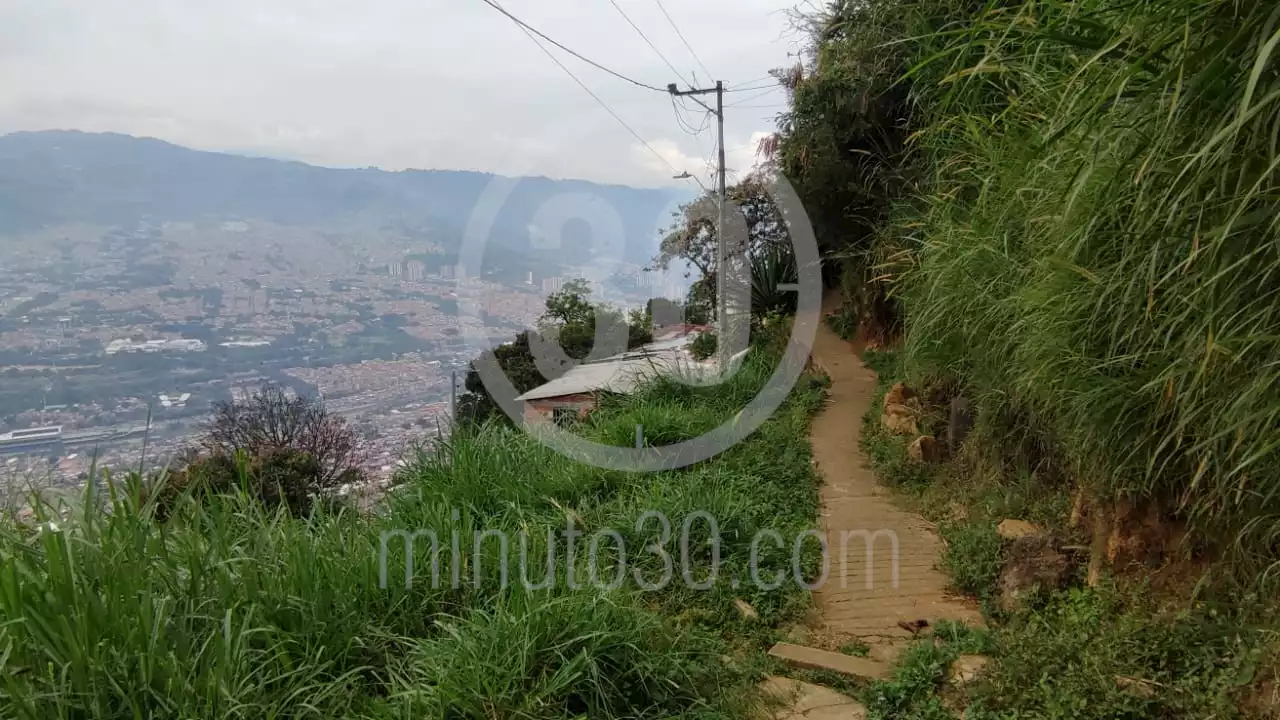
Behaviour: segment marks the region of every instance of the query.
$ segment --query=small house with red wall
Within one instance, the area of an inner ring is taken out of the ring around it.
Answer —
[[[560,377],[515,398],[522,404],[525,424],[562,424],[582,418],[595,407],[599,398],[606,394],[630,394],[641,383],[656,376],[702,367],[688,352],[688,347],[699,333],[706,330],[705,326],[681,325],[668,329],[654,342],[631,351],[596,361],[579,364]]]

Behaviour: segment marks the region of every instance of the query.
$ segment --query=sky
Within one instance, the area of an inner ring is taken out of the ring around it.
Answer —
[[[549,58],[517,25],[479,0],[0,0],[0,134],[21,130],[76,129],[150,136],[199,149],[263,155],[337,167],[472,169],[515,176],[538,175],[649,187],[687,185],[671,176],[686,170],[709,184],[715,121],[696,137],[680,127],[670,96],[628,84],[547,46],[648,144],[638,141]],[[797,45],[785,12],[796,0],[662,0],[667,10],[713,78],[709,78],[664,17],[657,0],[498,0],[506,9],[559,42],[623,74],[659,88],[681,79],[622,17],[620,7],[683,76],[683,82],[723,80],[729,89],[764,86],[769,70],[790,64]],[[772,130],[786,97],[779,88],[726,93],[727,167],[742,173],[754,163],[755,142]],[[688,100],[684,119],[696,129],[704,124],[706,113]]]

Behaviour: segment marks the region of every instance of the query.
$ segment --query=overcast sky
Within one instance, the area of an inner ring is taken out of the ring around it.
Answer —
[[[322,165],[473,169],[509,174],[580,178],[642,186],[677,185],[670,166],[707,176],[704,164],[714,148],[714,122],[697,139],[679,128],[668,96],[636,88],[556,51],[565,63],[664,158],[660,161],[602,109],[510,21],[479,0],[0,0],[0,132],[61,128],[149,135],[192,147],[291,158]],[[784,12],[795,0],[663,0],[705,66],[730,87],[759,86],[770,69],[786,65],[795,46]],[[501,0],[507,9],[562,43],[622,73],[660,88],[677,78],[607,0]],[[753,162],[755,139],[770,129],[785,97],[780,90],[729,93],[727,140],[730,168],[745,169]],[[652,0],[615,0],[678,69],[708,80]],[[703,113],[685,114],[697,126]]]

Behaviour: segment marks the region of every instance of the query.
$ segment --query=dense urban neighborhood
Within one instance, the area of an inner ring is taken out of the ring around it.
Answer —
[[[667,291],[637,262],[612,262],[608,271],[489,252],[468,268],[459,256],[457,235],[433,228],[430,219],[416,223],[361,219],[321,225],[212,215],[194,220],[131,219],[120,223],[88,222],[46,223],[0,234],[0,373],[0,433],[59,427],[61,431],[33,449],[30,443],[0,445],[0,463],[7,478],[43,477],[73,485],[95,465],[111,468],[164,464],[182,449],[216,402],[232,400],[268,383],[318,397],[357,428],[371,446],[369,471],[385,477],[407,451],[446,432],[452,385],[479,352],[533,326],[543,311],[544,298],[572,278],[593,277],[592,289],[624,306]]]

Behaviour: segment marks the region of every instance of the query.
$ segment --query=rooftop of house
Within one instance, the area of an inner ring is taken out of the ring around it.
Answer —
[[[708,366],[697,361],[688,353],[688,348],[697,334],[705,330],[705,326],[682,325],[664,329],[653,342],[632,350],[593,362],[585,362],[571,369],[564,375],[519,396],[516,400],[521,402],[594,392],[629,393],[645,380],[664,374],[681,373],[704,374]]]

